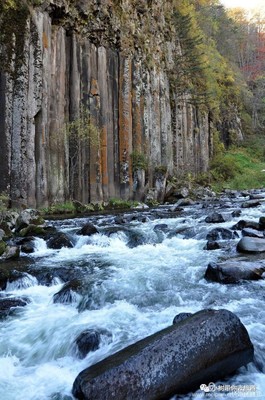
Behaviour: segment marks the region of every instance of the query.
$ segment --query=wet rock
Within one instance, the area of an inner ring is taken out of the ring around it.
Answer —
[[[31,224],[26,227],[22,229],[18,232],[19,236],[23,237],[30,236],[42,237],[45,236],[46,232],[43,226],[35,225]]]
[[[254,221],[250,221],[240,220],[237,224],[233,225],[232,228],[234,230],[241,230],[245,228],[260,229],[260,227],[259,223]]]
[[[227,203],[232,204],[231,199],[227,196],[221,196],[219,199],[219,201],[223,203],[223,204]]]
[[[176,324],[183,321],[193,315],[194,314],[190,313],[182,312],[184,313],[180,313],[175,316],[173,320],[173,324]]]
[[[147,222],[149,221],[149,217],[146,215],[142,215],[141,213],[137,213],[137,214],[132,216],[131,221],[137,221],[143,223]]]
[[[261,230],[265,230],[265,216],[264,218],[263,216],[259,218],[259,227]]]
[[[247,197],[251,194],[250,193],[248,190],[244,190],[240,192],[240,195],[243,197]]]
[[[36,269],[29,264],[33,262],[32,261],[26,257],[21,257],[23,258],[15,259],[4,259],[0,260],[0,290],[5,290],[8,283],[14,282],[15,281],[24,277],[25,273],[31,273],[31,267],[33,271]]]
[[[53,295],[53,303],[57,303],[70,304],[79,300],[79,298],[78,293],[79,295],[82,290],[82,286],[83,287],[82,283],[79,279],[75,279],[71,281],[63,285],[63,286],[59,291]]]
[[[239,196],[239,192],[236,190],[230,189],[226,189],[225,188],[224,193],[230,197],[231,198],[237,198]]]
[[[264,194],[254,193],[249,195],[250,200],[259,200],[264,199]]]
[[[191,206],[195,204],[195,201],[191,200],[193,199],[188,198],[185,198],[178,200],[176,204],[175,202],[175,206],[173,211],[175,211],[180,207]]]
[[[168,225],[166,224],[158,224],[154,226],[154,231],[160,231],[164,232],[168,230]]]
[[[35,249],[35,247],[34,240],[31,240],[21,245],[21,251],[24,253],[29,254],[34,253]]]
[[[221,213],[213,212],[213,213],[209,215],[205,218],[205,222],[210,223],[220,223],[225,222],[225,218],[224,217]]]
[[[234,219],[235,218],[239,217],[242,213],[243,212],[239,209],[235,210],[234,210],[231,215]]]
[[[236,315],[226,310],[203,310],[184,320],[150,336],[130,346],[82,371],[77,377],[73,385],[73,395],[78,399],[86,400],[91,399],[101,400],[106,399],[124,400],[125,398],[137,400],[169,398],[175,394],[197,390],[202,382],[211,382],[230,374],[242,366],[252,361],[254,350],[247,331]]]
[[[49,266],[43,267],[37,271],[34,268],[31,273],[34,273],[39,283],[40,284],[46,286],[51,286],[54,282],[67,284],[68,282],[76,280],[84,281],[85,277],[88,273],[88,269],[84,267],[80,268],[68,266],[60,267],[56,268]]]
[[[142,202],[138,202],[138,204],[136,205],[132,205],[134,206],[130,207],[136,210],[142,210],[146,209],[145,210],[149,209],[149,206],[146,204]],[[143,222],[145,222],[144,220]]]
[[[234,239],[238,237],[238,234],[229,229],[225,228],[214,228],[207,234],[206,238],[208,241],[227,240]]]
[[[2,241],[5,236],[5,231],[0,228],[0,241]]]
[[[179,189],[174,189],[172,194],[171,192],[171,197],[175,198],[176,199],[180,199],[187,198],[189,196],[190,192],[188,188],[187,187],[183,187]]]
[[[142,232],[132,231],[128,231],[127,234],[129,238],[127,245],[129,248],[133,248],[143,244],[146,243],[146,239]]]
[[[19,216],[19,213],[15,211],[9,211],[11,210],[4,212],[3,211],[2,218],[2,222],[11,230],[16,227],[16,222]]]
[[[3,221],[0,224],[0,229],[4,231],[5,233],[5,238],[10,238],[14,235],[13,234],[10,227],[7,222]]]
[[[43,235],[39,233],[38,236],[39,237],[41,237],[47,241],[47,240],[51,238],[58,233],[57,229],[55,227],[51,226],[42,226],[43,230],[44,230],[44,234]]]
[[[44,222],[43,218],[40,216],[38,211],[34,209],[24,209],[19,215],[16,221],[15,228],[16,232],[20,231],[21,229],[25,228],[30,225],[42,225]]]
[[[76,233],[79,235],[90,236],[99,232],[97,228],[92,224],[91,223],[87,223]]]
[[[83,331],[76,339],[75,343],[77,348],[77,353],[79,358],[85,358],[86,356],[89,352],[97,350],[99,348],[100,340],[100,333],[95,330],[91,329],[90,329]]]
[[[18,259],[20,256],[20,246],[14,246],[10,245],[12,246],[7,246],[3,254],[2,253],[2,258],[7,259]]]
[[[60,249],[64,247],[71,248],[73,247],[73,244],[69,237],[64,233],[62,232],[58,232],[47,240],[47,247],[53,249]]]
[[[219,208],[223,209],[232,208],[233,206],[233,204],[229,201],[225,202],[219,206],[221,207]]]
[[[119,232],[126,232],[129,230],[125,227],[115,226],[111,226],[107,227],[104,227],[100,232],[105,235],[109,237],[113,235],[118,233]]]
[[[260,253],[265,252],[265,237],[264,239],[251,237],[246,236],[241,239],[237,245],[237,250],[238,252],[247,253]]]
[[[221,247],[221,246],[217,241],[213,241],[209,240],[208,242],[207,240],[206,246],[205,244],[204,250],[213,250],[220,249]]]
[[[180,228],[175,231],[176,234],[178,234],[182,235],[184,239],[189,239],[195,237],[197,232],[195,228],[193,227],[188,227],[184,228],[180,229],[182,228]]]
[[[247,201],[241,204],[241,208],[250,208],[257,207],[261,205],[261,202],[258,200],[250,200],[248,201]]]
[[[184,209],[182,207],[176,206],[172,208],[168,211],[175,214],[177,217]]]
[[[35,267],[34,260],[25,256],[18,259],[1,260],[0,265],[0,290],[6,290],[7,284],[16,282],[17,281],[22,281],[26,278],[30,276],[35,277],[39,285],[49,286],[57,282],[57,284],[61,282],[68,282],[77,279],[84,281],[90,267],[86,264],[80,268],[70,266],[60,266],[56,268],[54,266],[48,265]]]
[[[202,187],[194,188],[193,190],[193,194],[196,199],[210,200],[211,201],[216,197],[216,193],[209,188],[210,187],[206,187],[200,186]]]
[[[29,303],[29,299],[25,298],[20,298],[8,297],[6,298],[0,298],[0,319],[5,318],[10,315],[14,314],[17,310],[17,309],[25,306]]]
[[[114,220],[115,224],[120,225],[125,224],[130,222],[130,218],[128,218],[128,216],[123,215],[119,215],[117,216],[116,216]]]
[[[210,281],[227,284],[233,283],[237,283],[243,280],[257,280],[262,279],[262,275],[265,271],[265,266],[261,264],[257,263],[248,262],[240,261],[226,261],[226,262],[215,264],[217,263],[211,263],[209,264],[205,273],[205,279]]]
[[[20,246],[22,252],[25,253],[32,253],[36,250],[35,249],[34,237],[29,237],[31,236],[23,238],[18,238],[15,240],[15,244]]]
[[[242,236],[245,237],[245,236],[252,237],[264,238],[264,236],[263,232],[257,230],[252,228],[243,228],[242,231]]]

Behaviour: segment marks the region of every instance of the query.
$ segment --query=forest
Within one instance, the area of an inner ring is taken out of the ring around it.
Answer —
[[[218,191],[226,187],[233,189],[242,189],[254,186],[263,187],[263,176],[261,171],[264,167],[264,115],[265,108],[264,87],[265,27],[264,10],[257,10],[251,14],[242,8],[225,9],[219,1],[203,1],[176,2],[175,18],[178,35],[183,53],[176,63],[177,85],[181,85],[182,90],[190,92],[197,103],[208,107],[215,124],[213,157],[210,166],[210,181]],[[237,112],[242,128],[242,137],[231,123],[231,116]],[[180,75],[184,80],[178,79]]]

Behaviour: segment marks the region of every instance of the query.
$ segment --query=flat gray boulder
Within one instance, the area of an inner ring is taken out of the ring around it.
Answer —
[[[246,329],[237,316],[228,310],[203,310],[195,314],[120,351],[81,372],[77,377],[73,385],[73,395],[79,400],[122,400],[126,399],[145,400],[166,399],[173,395],[199,389],[201,383],[213,381],[232,373],[240,367],[247,364],[253,360],[253,347]]]
[[[238,242],[237,246],[237,250],[238,252],[247,253],[260,253],[265,252],[265,237],[264,239],[255,237],[251,237],[245,236]]]
[[[221,263],[211,263],[209,264],[205,273],[205,280],[226,284],[239,282],[243,280],[257,280],[262,279],[262,275],[265,271],[265,266],[257,262],[237,261],[228,261]]]

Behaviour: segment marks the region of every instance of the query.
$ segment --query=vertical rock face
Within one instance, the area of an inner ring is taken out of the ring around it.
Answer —
[[[168,47],[174,47],[169,38],[168,28],[163,22],[160,7],[168,7],[155,0],[146,11],[146,2],[137,1],[137,8],[124,1],[120,2],[118,11],[106,0],[94,5],[86,1],[76,1],[74,6],[68,6],[65,0],[48,2],[39,8],[31,9],[25,18],[23,37],[23,62],[17,65],[11,60],[8,66],[0,70],[0,130],[1,150],[0,165],[1,169],[0,190],[9,192],[13,205],[43,206],[56,201],[61,202],[71,198],[87,203],[116,197],[129,198],[143,198],[145,187],[156,188],[157,172],[163,170],[166,175],[186,171],[196,174],[207,170],[210,153],[211,134],[207,114],[199,113],[195,106],[190,105],[185,97],[179,98],[171,91],[167,69]],[[132,164],[132,152],[142,156],[146,159],[146,168]],[[123,22],[121,16],[133,12],[134,19]],[[148,52],[152,52],[152,63],[148,62]],[[149,30],[147,35],[143,33],[147,25]]]

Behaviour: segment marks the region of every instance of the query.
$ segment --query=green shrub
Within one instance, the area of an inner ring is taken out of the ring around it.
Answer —
[[[138,202],[130,200],[126,200],[115,198],[111,198],[109,201],[108,205],[110,208],[119,209],[125,209],[134,207],[138,205]]]
[[[2,192],[0,195],[0,212],[6,211],[9,207],[9,203],[10,199],[6,192]]]
[[[225,181],[234,178],[236,174],[241,173],[242,169],[240,165],[237,161],[230,153],[223,155],[221,154],[215,157],[212,161],[210,167],[211,173],[212,175],[215,180],[221,180]]]
[[[241,190],[255,188],[261,188],[265,186],[265,173],[264,138],[252,138],[245,141],[244,145],[239,148],[232,148],[223,154],[218,154],[212,161],[210,165],[210,172],[212,179],[212,187],[216,192],[225,188]]]
[[[132,167],[133,171],[135,171],[139,169],[147,170],[148,166],[148,162],[146,157],[144,154],[137,151],[133,151],[131,154]]]
[[[42,215],[47,215],[66,214],[74,214],[76,211],[74,204],[71,202],[66,202],[64,203],[55,203],[51,205],[48,207],[42,208],[40,211]]]

